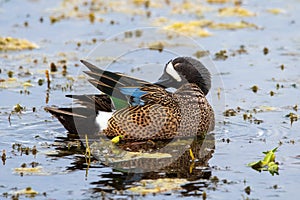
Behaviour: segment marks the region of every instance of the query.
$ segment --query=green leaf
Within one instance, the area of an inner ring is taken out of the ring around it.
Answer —
[[[268,151],[262,153],[267,154],[270,152],[276,153],[275,152],[277,151],[278,147],[274,148],[275,149]]]
[[[256,170],[261,172],[262,171],[269,171],[272,175],[276,174],[279,175],[278,171],[279,169],[278,165],[279,164],[275,163],[275,152],[277,151],[278,147],[277,147],[272,150],[264,152],[262,153],[266,154],[263,160],[261,160],[249,163],[247,166],[251,167]]]
[[[275,155],[273,151],[269,151],[264,158],[262,162],[263,162],[264,165],[268,165],[270,162],[274,162],[275,160]]]
[[[249,163],[248,164],[247,166],[252,167],[254,169],[262,168],[263,167],[262,162],[260,159],[259,161],[257,161]]]
[[[277,165],[275,162],[270,162],[268,165],[268,170],[272,175],[276,174],[279,175],[278,171],[279,169],[278,163]]]

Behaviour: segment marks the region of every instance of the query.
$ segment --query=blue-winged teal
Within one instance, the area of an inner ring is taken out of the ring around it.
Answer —
[[[214,113],[212,108],[205,97],[209,91],[211,84],[211,78],[209,72],[202,63],[197,60],[190,57],[179,57],[168,62],[165,67],[163,74],[156,83],[151,83],[122,74],[103,70],[86,61],[81,61],[90,71],[84,72],[91,77],[90,82],[105,94],[91,95],[66,95],[77,101],[82,106],[74,108],[59,108],[47,107],[46,109],[57,118],[69,132],[81,135],[93,133],[99,133],[110,138],[117,136],[122,136],[122,140],[129,141],[174,139],[174,137],[203,135],[214,128]],[[167,88],[173,88],[173,92]]]

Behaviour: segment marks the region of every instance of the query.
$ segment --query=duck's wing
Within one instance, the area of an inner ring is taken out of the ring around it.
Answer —
[[[114,105],[113,105],[111,100],[109,96],[104,94],[101,94],[97,95],[67,95],[65,96],[71,98],[75,99],[75,103],[79,104],[87,108],[89,108],[98,111],[112,112],[113,108],[114,110]]]
[[[112,97],[114,102],[118,100],[121,101],[127,102],[125,103],[130,102],[131,95],[127,92],[122,92],[120,88],[131,88],[129,87],[135,88],[139,88],[145,85],[150,84],[149,82],[132,77],[120,73],[114,72],[106,71],[97,67],[94,65],[86,61],[82,60],[80,61],[91,71],[83,71],[93,79],[88,80],[92,84],[98,89],[104,93]]]
[[[146,84],[140,87],[124,87],[120,88],[120,91],[124,94],[130,96],[130,104],[134,106],[140,105],[141,106],[147,104],[158,104],[165,105],[172,102],[172,94],[159,85],[153,84]]]

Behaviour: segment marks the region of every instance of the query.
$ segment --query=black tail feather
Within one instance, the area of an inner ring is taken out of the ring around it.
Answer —
[[[109,86],[101,82],[94,79],[91,79],[88,81],[98,89],[104,93],[110,96],[116,97],[116,98],[127,101],[128,99],[125,95],[120,92],[119,88],[116,87],[116,88]]]
[[[83,60],[80,61],[85,65],[85,66],[91,70],[92,71],[85,71],[85,73],[94,79],[89,80],[91,81],[90,82],[101,91],[111,96],[122,99],[123,100],[127,100],[126,96],[120,92],[118,88],[121,87],[131,87],[129,86],[139,87],[150,83],[145,81],[128,76],[125,75],[120,73],[112,72],[103,70],[88,62]]]
[[[87,134],[89,139],[96,139],[99,132],[99,127],[96,123],[95,121],[97,114],[95,110],[82,107],[72,108],[60,108],[46,107],[45,110],[49,112],[54,116],[56,117],[69,133],[76,134],[81,138],[84,139]]]

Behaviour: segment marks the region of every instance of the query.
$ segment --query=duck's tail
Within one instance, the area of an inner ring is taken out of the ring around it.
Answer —
[[[45,110],[49,112],[60,121],[60,122],[68,131],[70,133],[78,135],[81,138],[85,138],[85,135],[89,135],[89,139],[93,139],[93,136],[97,136],[100,130],[100,127],[96,119],[100,111],[101,112],[112,112],[113,106],[110,98],[106,95],[68,95],[66,96],[76,100],[76,103],[80,103],[81,107],[66,108],[46,107]]]

